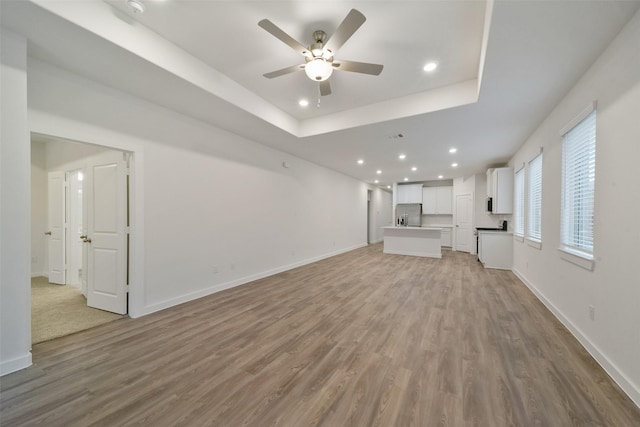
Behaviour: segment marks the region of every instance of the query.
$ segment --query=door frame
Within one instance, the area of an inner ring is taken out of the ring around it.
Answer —
[[[78,212],[73,210],[73,198],[78,196],[72,195],[73,185],[72,181],[76,176],[77,182],[82,182],[82,178],[78,179],[78,175],[83,176],[84,172],[83,168],[76,168],[74,169],[65,171],[65,186],[66,190],[65,199],[65,207],[67,222],[65,237],[66,241],[65,245],[66,253],[65,255],[67,268],[66,275],[66,284],[82,291],[83,289],[81,276],[77,278],[79,282],[77,285],[71,283],[74,276],[70,273],[73,260],[74,260],[73,241],[73,235],[74,231],[72,227],[77,219]],[[81,221],[84,221],[83,207],[81,202],[79,215]],[[80,242],[80,266],[82,269],[82,245]],[[86,290],[82,293],[86,296]]]
[[[146,310],[144,297],[145,293],[144,284],[144,180],[144,149],[135,139],[114,133],[106,138],[104,130],[97,132],[93,129],[79,128],[72,126],[66,127],[64,131],[59,130],[60,119],[58,118],[52,120],[48,117],[40,117],[32,121],[40,126],[31,126],[30,133],[42,135],[64,141],[100,146],[111,149],[130,153],[129,172],[129,249],[128,257],[129,273],[128,315],[133,319],[152,312]]]

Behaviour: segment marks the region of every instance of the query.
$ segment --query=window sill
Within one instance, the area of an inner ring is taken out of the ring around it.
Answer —
[[[589,271],[593,271],[595,262],[592,256],[578,251],[563,247],[561,247],[557,249],[559,250],[560,256],[563,260],[567,261],[585,269]]]
[[[536,249],[541,250],[542,246],[542,242],[540,241],[527,238],[526,241],[527,241],[527,245]]]
[[[524,243],[524,237],[522,235],[516,234],[514,232],[514,240],[522,243],[523,241]]]

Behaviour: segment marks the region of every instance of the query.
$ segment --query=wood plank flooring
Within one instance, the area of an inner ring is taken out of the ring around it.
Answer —
[[[160,426],[477,426],[640,426],[640,412],[581,346],[511,272],[483,269],[469,254],[446,252],[441,260],[383,254],[379,243],[137,319],[124,319],[73,335],[33,346],[34,366],[0,379],[0,425],[5,426],[116,426],[137,425]]]

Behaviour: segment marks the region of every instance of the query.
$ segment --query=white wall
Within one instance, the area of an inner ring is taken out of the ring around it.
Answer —
[[[2,106],[0,112],[0,196],[0,375],[31,365],[30,278],[30,153],[29,134],[27,124],[27,97],[26,54],[27,44],[24,38],[3,28],[1,32],[0,55],[0,102]]]
[[[640,406],[640,309],[640,263],[638,258],[640,197],[640,120],[640,12],[636,14],[621,33],[543,122],[511,160],[510,165],[519,165],[532,159],[544,147],[543,168],[542,225],[543,241],[541,250],[514,241],[514,270],[573,333],[636,403]],[[597,129],[594,257],[595,269],[589,271],[561,259],[558,253],[559,233],[561,166],[561,138],[558,132],[593,100],[597,100]],[[595,321],[589,319],[589,305],[596,307]]]
[[[144,283],[133,284],[144,289],[139,314],[144,314],[256,278],[361,246],[366,244],[366,207],[367,185],[356,180],[114,90],[103,87],[66,72],[36,61],[29,61],[29,115],[33,131],[104,145],[117,142],[119,148],[128,149],[144,157],[144,184],[144,195],[137,194],[137,203],[144,203]],[[281,166],[285,160],[290,168]]]
[[[47,190],[46,147],[44,143],[38,142],[31,143],[31,273],[32,277],[47,275],[47,240],[44,234],[47,229]]]
[[[59,171],[66,172],[83,168],[88,158],[110,151],[104,147],[87,144],[82,144],[61,140],[48,140],[45,145],[46,167],[48,172]]]

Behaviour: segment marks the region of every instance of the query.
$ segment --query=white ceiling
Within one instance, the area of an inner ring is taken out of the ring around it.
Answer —
[[[327,167],[368,182],[379,179],[382,186],[408,178],[413,182],[482,173],[487,166],[506,162],[638,9],[640,1],[448,1],[277,1],[214,1],[140,0],[147,6],[144,15],[133,15],[123,0],[14,2],[2,0],[2,24],[29,37],[30,57],[65,69]],[[352,7],[361,11],[368,20],[338,52],[336,58],[385,64],[380,77],[337,71],[331,78],[333,93],[323,98],[317,109],[317,86],[301,72],[267,80],[261,74],[301,62],[300,55],[256,25],[261,18],[269,19],[306,46],[315,28],[331,34]],[[421,71],[425,61],[436,60],[441,65],[432,75]],[[305,110],[296,104],[303,96],[312,102]],[[447,153],[451,146],[459,149],[455,155]],[[396,157],[402,152],[408,156],[403,162]],[[361,167],[355,163],[360,157],[366,161]],[[449,165],[454,161],[460,164],[455,170]]]

